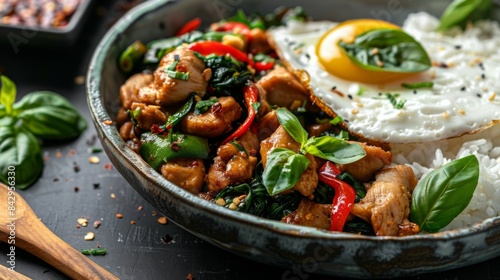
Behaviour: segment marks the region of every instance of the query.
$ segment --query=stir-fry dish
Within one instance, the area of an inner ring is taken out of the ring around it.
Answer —
[[[123,51],[117,62],[128,79],[120,88],[120,109],[117,116],[119,132],[124,141],[152,167],[175,185],[219,206],[286,223],[323,229],[329,231],[381,236],[405,236],[439,231],[466,207],[478,182],[479,164],[475,155],[466,156],[443,165],[420,179],[409,164],[395,164],[394,155],[385,144],[348,131],[348,120],[338,115],[312,93],[313,89],[309,84],[312,74],[293,68],[276,46],[285,43],[298,54],[303,50],[295,41],[273,41],[269,32],[281,27],[310,21],[303,8],[280,8],[268,15],[246,15],[241,10],[233,17],[212,23],[202,23],[199,18],[192,19],[173,36],[149,42],[136,41]],[[387,23],[378,35],[395,36],[411,46],[411,69],[404,69],[402,76],[425,71],[431,66],[430,59],[418,43],[409,35]],[[376,55],[365,62],[374,67],[407,67],[398,61],[401,49],[391,46],[394,61],[376,59],[377,52],[387,51],[382,48],[362,54],[356,44],[342,41],[339,45],[353,58],[362,59],[364,55]],[[403,107],[404,101],[384,97],[393,105]],[[336,73],[343,73],[339,63]],[[330,94],[339,95],[333,87]]]

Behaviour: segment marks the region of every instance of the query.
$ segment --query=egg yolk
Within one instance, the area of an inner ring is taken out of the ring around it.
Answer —
[[[406,78],[415,73],[399,73],[384,71],[374,71],[361,68],[354,63],[342,47],[339,46],[339,40],[348,43],[353,43],[356,37],[374,29],[386,28],[393,29],[400,29],[400,27],[384,21],[372,19],[357,19],[346,21],[338,25],[327,32],[321,37],[316,46],[316,54],[320,63],[330,74],[346,80],[368,83],[380,83]]]

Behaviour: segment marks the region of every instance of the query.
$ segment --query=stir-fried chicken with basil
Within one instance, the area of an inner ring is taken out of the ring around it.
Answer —
[[[311,102],[310,91],[295,73],[290,72],[281,62],[267,41],[265,30],[272,26],[283,24],[290,19],[305,19],[303,11],[299,8],[279,10],[273,17],[246,17],[240,13],[234,18],[211,24],[205,32],[199,32],[199,19],[189,22],[176,36],[147,43],[137,41],[124,51],[120,59],[120,66],[129,77],[120,89],[121,108],[117,117],[119,132],[124,141],[167,180],[192,193],[223,207],[283,222],[334,231],[341,231],[375,235],[404,236],[418,233],[418,226],[408,221],[411,193],[417,181],[411,168],[404,166],[390,166],[392,154],[384,149],[353,138],[343,128],[341,118],[330,116]]]

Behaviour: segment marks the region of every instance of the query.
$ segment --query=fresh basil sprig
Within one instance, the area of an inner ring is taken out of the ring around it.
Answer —
[[[463,29],[465,28],[468,22],[477,22],[475,21],[491,18],[493,7],[493,0],[454,0],[445,10],[441,16],[439,25],[436,31],[445,31],[450,29],[453,27],[458,26]]]
[[[360,145],[356,144],[352,144],[342,139],[330,136],[314,137],[309,138],[307,133],[296,116],[285,108],[279,108],[276,111],[279,122],[291,137],[301,145],[299,153],[293,151],[285,148],[275,148],[268,154],[267,163],[262,176],[263,183],[270,195],[275,195],[293,187],[298,181],[309,165],[311,161],[304,155],[308,153],[323,159],[343,164],[354,162],[364,157],[366,153]]]
[[[44,139],[70,139],[78,136],[86,129],[87,125],[86,121],[68,100],[53,92],[46,91],[32,92],[13,105],[16,118],[22,119],[23,126],[35,135]]]
[[[478,183],[479,175],[479,162],[475,155],[470,155],[459,159],[455,160],[431,172],[421,179],[413,191],[410,216],[410,220],[419,225],[421,230],[432,233],[438,231],[447,225],[459,214],[466,208],[470,201]]]
[[[339,40],[339,46],[343,48],[355,64],[364,69],[374,71],[398,72],[403,73],[412,73],[425,71],[431,67],[431,61],[427,53],[420,43],[416,41],[413,37],[401,30],[381,28],[372,30],[362,34],[356,37],[353,43],[347,43]]]
[[[8,168],[14,166],[16,170],[16,188],[25,189],[35,182],[41,174],[43,167],[43,162],[40,142],[39,138],[47,140],[55,139],[60,140],[72,139],[80,135],[87,127],[87,123],[81,114],[64,98],[56,93],[48,92],[36,92],[28,94],[15,104],[16,92],[15,83],[5,76],[0,76],[2,83],[0,94],[0,181],[8,183]]]
[[[0,126],[0,181],[8,184],[8,168],[14,165],[16,170],[15,187],[19,189],[24,189],[34,183],[41,174],[43,169],[43,160],[39,140],[24,127],[14,126]]]

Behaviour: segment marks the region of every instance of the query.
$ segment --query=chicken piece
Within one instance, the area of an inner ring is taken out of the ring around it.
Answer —
[[[153,74],[139,73],[133,75],[129,78],[127,80],[120,88],[120,98],[121,106],[126,109],[130,109],[133,102],[139,102],[138,94],[139,90],[143,87],[147,87],[149,85],[153,82]]]
[[[375,180],[369,188],[365,197],[358,203],[354,204],[350,213],[372,224],[374,231],[377,236],[396,236],[400,230],[404,229],[410,221],[407,221],[410,211],[410,204],[411,194],[417,183],[415,176],[411,167],[404,165],[397,165],[383,170],[378,173]],[[406,234],[412,232],[405,230]]]
[[[147,131],[150,130],[153,124],[163,124],[167,121],[167,116],[161,109],[161,107],[154,105],[147,105],[143,103],[134,103],[131,106],[131,110],[135,113],[138,109],[138,114],[134,114],[137,125],[140,128]]]
[[[134,125],[132,122],[128,121],[129,122],[125,122],[121,127],[120,125],[119,132],[120,136],[126,143],[129,148],[138,153],[140,148],[140,140],[137,136],[136,134],[136,130]]]
[[[194,194],[197,194],[201,192],[205,179],[205,168],[204,163],[202,159],[184,158],[177,158],[170,160],[166,163],[161,166],[161,174],[169,181]]]
[[[180,49],[170,52],[161,59],[159,66],[154,73],[154,81],[147,87],[143,87],[139,90],[138,95],[140,102],[153,105],[165,106],[180,103],[184,101],[193,93],[201,97],[205,96],[207,84],[212,75],[211,69],[206,67],[203,61],[196,57],[193,51],[185,49]],[[179,79],[170,77],[168,73],[171,66],[176,63],[175,71],[189,74],[188,80]]]
[[[249,35],[251,38],[248,45],[248,52],[251,53],[257,53],[261,52],[264,53],[268,53],[273,50],[272,49],[272,48],[268,42],[266,32],[260,28],[254,28],[249,31]]]
[[[328,122],[326,123],[322,123],[311,125],[307,127],[308,134],[312,137],[312,136],[317,137],[319,137],[323,132],[331,130],[333,126]]]
[[[347,172],[351,175],[357,180],[361,182],[367,182],[371,181],[374,177],[376,172],[382,169],[387,165],[391,163],[392,159],[392,155],[391,153],[380,148],[380,147],[368,145],[366,143],[358,142],[349,142],[360,144],[365,151],[366,152],[366,156],[359,160],[352,163],[346,164],[339,164],[339,170]]]
[[[260,147],[260,142],[256,134],[251,131],[252,130],[247,130],[244,134],[239,137],[235,139],[239,144],[243,146],[243,147],[249,154],[250,155],[255,157],[259,153]]]
[[[241,152],[237,146],[231,143],[227,143],[219,147],[217,151],[217,155],[207,174],[208,190],[211,193],[216,193],[230,185],[236,185],[250,181],[253,177],[254,169],[257,163],[257,159],[255,156],[258,150],[255,148],[254,144],[258,142],[255,134],[249,130],[239,139],[235,139],[245,150]]]
[[[258,126],[258,137],[261,141],[267,138],[276,131],[280,124],[275,110],[273,110],[268,113],[262,117],[259,121]]]
[[[259,94],[259,101],[260,105],[257,113],[257,117],[261,118],[262,117],[268,113],[272,111],[271,107],[267,101],[266,98],[267,94],[263,87],[258,83],[255,84],[258,90]]]
[[[260,79],[257,83],[259,85],[264,89],[265,96],[261,96],[262,99],[273,105],[280,107],[285,107],[289,109],[295,104],[303,105],[304,101],[309,100],[309,90],[291,73],[285,68],[277,65],[273,70]],[[312,111],[319,109],[313,106],[308,102],[306,109]]]
[[[274,149],[279,147],[289,149],[295,152],[299,152],[300,148],[300,144],[293,139],[286,131],[281,124],[274,133],[268,138],[262,141],[260,151],[262,163],[265,168],[268,154]],[[316,189],[318,182],[317,164],[314,158],[311,154],[306,154],[306,156],[309,160],[311,162],[297,183],[294,187],[295,190],[299,192],[306,197],[312,199],[315,188]]]
[[[116,123],[118,127],[122,126],[125,123],[130,121],[130,117],[128,111],[130,109],[122,107],[118,110],[116,117]]]
[[[228,96],[218,98],[218,103],[212,105],[211,109],[201,114],[190,113],[181,121],[182,131],[187,134],[196,135],[202,137],[211,138],[220,136],[231,131],[232,129],[232,122],[240,118],[243,110],[233,97]]]
[[[291,213],[283,217],[281,221],[285,223],[313,227],[328,230],[330,229],[331,221],[331,204],[318,204],[308,199],[301,199],[300,203],[297,209]]]

